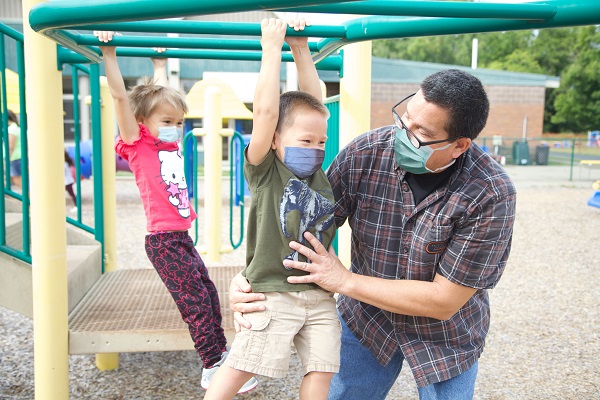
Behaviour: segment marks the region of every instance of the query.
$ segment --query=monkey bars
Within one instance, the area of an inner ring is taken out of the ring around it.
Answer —
[[[374,0],[343,2],[328,0],[265,0],[257,1],[179,0],[176,7],[161,0],[86,0],[59,0],[40,4],[31,10],[29,20],[33,30],[42,33],[78,55],[62,52],[63,60],[81,62],[100,62],[101,54],[96,46],[98,40],[88,32],[94,30],[236,36],[260,36],[260,23],[236,23],[181,20],[156,20],[160,18],[178,18],[187,16],[259,10],[317,13],[354,14],[364,15],[338,26],[310,26],[300,33],[289,30],[287,34],[322,38],[308,44],[318,68],[338,70],[341,64],[340,58],[321,61],[346,44],[377,39],[545,28],[600,24],[600,7],[597,0],[552,0],[524,3],[479,3],[446,1]],[[170,49],[159,56],[174,58],[194,58],[248,60],[260,60],[260,41],[255,39],[146,36],[115,37],[111,44],[121,47],[119,55],[142,57],[159,57],[150,47],[166,47]],[[283,53],[283,61],[291,61],[291,54]]]

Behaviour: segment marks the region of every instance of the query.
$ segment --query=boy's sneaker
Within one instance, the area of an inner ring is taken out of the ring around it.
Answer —
[[[203,368],[201,380],[201,387],[204,389],[208,389],[211,380],[214,375],[218,369],[224,362],[228,355],[228,351],[223,352],[221,360],[214,365],[213,367],[209,368]],[[258,383],[257,379],[254,377],[252,377],[239,389],[237,393],[240,394],[248,392],[252,390],[257,387]]]

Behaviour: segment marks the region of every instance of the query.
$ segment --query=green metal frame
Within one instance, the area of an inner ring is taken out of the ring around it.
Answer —
[[[5,144],[3,158],[5,162],[0,167],[7,178],[2,187],[2,195],[0,201],[0,250],[14,257],[31,264],[30,221],[30,213],[29,206],[30,202],[28,161],[28,132],[26,112],[25,83],[24,73],[25,69],[23,39],[23,34],[5,25],[0,24],[0,73],[2,84],[1,96],[2,102],[1,112],[2,116],[2,139]],[[21,193],[14,192],[11,188],[10,179],[10,161],[8,143],[8,124],[6,80],[5,70],[6,66],[5,55],[5,35],[15,41],[16,48],[17,70],[19,77],[19,99],[21,136],[20,134],[22,182]],[[23,250],[18,250],[6,245],[5,194],[21,201],[22,209],[22,236]]]
[[[7,99],[5,68],[5,35],[15,40],[17,61],[17,72],[19,76],[19,83],[21,124],[22,176],[22,190],[20,194],[10,189],[10,175],[5,173],[6,179],[2,186],[2,195],[0,199],[0,251],[4,252],[27,263],[31,263],[30,220],[30,200],[29,183],[28,134],[25,88],[25,70],[23,44],[23,34],[3,24],[0,24],[0,77],[2,84],[0,99]],[[66,217],[67,222],[95,235],[96,239],[104,246],[102,188],[102,174],[100,165],[94,164],[94,198],[95,224],[97,228],[82,223],[81,206],[81,172],[80,163],[76,161],[77,206],[78,210],[77,219]],[[21,201],[22,209],[22,229],[23,247],[22,251],[6,245],[6,210],[4,193]],[[99,69],[96,63],[95,79],[91,78],[92,94],[92,112],[93,123],[92,130],[93,136],[99,138],[101,134],[100,118],[99,79]],[[79,101],[74,101],[75,139],[75,159],[80,160],[80,145]],[[73,63],[73,84],[74,98],[79,99],[77,70],[90,75],[95,68]],[[2,100],[0,110],[2,122],[2,141],[8,144],[8,134],[7,129],[8,123],[7,102]],[[0,172],[10,171],[10,164],[8,151],[8,146],[4,146],[2,157],[4,162],[0,163]],[[100,160],[101,154],[100,142],[96,141],[93,145],[94,160]]]
[[[229,156],[230,162],[230,184],[229,199],[230,203],[229,207],[230,225],[230,242],[233,248],[236,249],[242,244],[244,236],[244,202],[243,198],[244,194],[244,177],[243,173],[244,155],[244,140],[240,132],[235,131],[231,139],[229,148],[230,150]],[[238,241],[234,241],[233,234],[233,213],[235,198],[234,185],[234,181],[237,176],[236,172],[236,168],[239,168],[241,172],[240,177],[235,183],[237,184],[238,193],[242,193],[242,199],[239,203],[240,211],[240,232]],[[234,167],[234,152],[237,147],[238,151],[238,160],[240,160],[239,165]],[[233,145],[234,140],[238,142],[238,146]]]
[[[334,13],[370,15],[348,21],[341,26],[311,26],[300,32],[288,31],[289,35],[321,37],[320,41],[310,44],[316,63],[348,43],[378,39],[530,29],[600,24],[600,10],[597,0],[550,0],[527,3],[483,3],[440,1],[376,0],[343,2],[327,0],[263,1],[247,1],[179,0],[177,7],[163,1],[131,0],[88,0],[83,4],[78,0],[65,0],[58,2],[48,2],[37,5],[31,11],[29,20],[32,28],[93,62],[99,62],[101,58],[93,37],[74,30],[113,30],[135,32],[164,32],[196,34],[243,35],[260,35],[260,24],[221,23],[194,21],[165,21],[129,22],[165,18],[256,10]],[[159,43],[155,47],[193,48],[198,50],[167,50],[162,56],[173,57],[237,59],[234,50],[259,49],[257,41],[212,39],[148,37],[122,37],[113,39],[113,45],[125,47],[144,46],[151,47],[148,42]],[[139,56],[149,57],[153,55],[152,50],[137,49]],[[206,49],[218,49],[224,50],[206,53]],[[243,56],[250,60],[251,53]]]
[[[183,159],[186,160],[188,159],[187,148],[188,150],[188,143],[191,139],[193,141],[192,152],[192,177],[187,176],[187,169],[184,169],[185,176],[186,182],[193,182],[193,187],[194,209],[199,211],[198,204],[198,200],[199,196],[197,191],[198,187],[197,183],[198,181],[197,162],[198,158],[197,143],[197,139],[193,132],[194,131],[188,131],[184,136],[182,140],[182,151]],[[199,236],[199,218],[194,219],[194,246],[196,246],[198,242]]]
[[[81,157],[80,147],[81,137],[80,112],[79,95],[79,76],[78,72],[82,72],[90,76],[90,68],[80,64],[72,64],[72,81],[73,95],[74,99],[73,104],[74,133],[75,151],[75,168],[76,174],[75,178],[76,190],[76,196],[77,218],[74,219],[67,216],[67,221],[73,225],[85,230],[90,233],[94,233],[94,229],[82,222],[81,191],[81,165],[80,161]]]

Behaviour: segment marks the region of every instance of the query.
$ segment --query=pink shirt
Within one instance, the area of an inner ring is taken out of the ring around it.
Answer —
[[[127,161],[134,175],[143,204],[147,221],[147,228],[148,232],[189,230],[191,223],[197,216],[190,204],[188,196],[188,186],[185,179],[183,158],[178,146],[178,142],[165,142],[153,137],[144,125],[140,124],[140,137],[132,144],[125,144],[120,136],[115,146],[116,153]]]

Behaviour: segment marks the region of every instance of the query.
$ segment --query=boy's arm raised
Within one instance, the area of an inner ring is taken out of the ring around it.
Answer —
[[[261,67],[254,97],[253,110],[253,131],[246,155],[249,163],[255,165],[260,164],[270,150],[279,116],[280,84],[281,51],[287,27],[283,21],[274,19],[263,19],[261,23],[262,38],[261,36],[262,54]]]
[[[116,54],[116,48],[113,46],[100,46],[103,56],[105,67],[105,71],[111,95],[115,105],[115,110],[120,136],[125,143],[130,144],[139,138],[139,128],[128,98],[125,86],[118,64]],[[100,42],[108,43],[113,38],[114,32],[99,31],[95,31],[93,35],[97,36]]]
[[[322,93],[319,79],[308,45],[308,37],[286,36],[285,40],[290,47],[298,73],[298,82],[300,90],[310,94],[322,102]],[[296,31],[302,30],[311,24],[303,19],[295,19],[288,22],[289,26]]]

